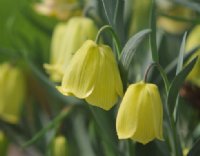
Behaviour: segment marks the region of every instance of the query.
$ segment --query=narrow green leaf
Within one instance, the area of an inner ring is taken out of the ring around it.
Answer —
[[[185,51],[185,46],[187,33],[185,33],[183,38],[179,53],[178,62],[176,71],[176,75],[182,70],[183,64],[183,59]]]
[[[85,117],[85,114],[82,114],[80,113],[76,115],[74,121],[74,128],[75,136],[79,146],[79,148],[81,152],[81,156],[95,156],[95,153],[92,147],[92,145],[90,139],[88,135],[88,130],[86,126],[87,125],[86,122],[87,121]]]
[[[187,156],[199,156],[200,150],[200,140],[199,138],[190,150]]]
[[[102,135],[103,140],[105,140],[105,141],[109,147],[115,154],[116,156],[120,156],[120,152],[117,146],[117,137],[115,128],[113,123],[113,119],[112,121],[111,118],[110,114],[109,114],[102,110],[101,109],[90,106],[91,107],[89,107],[95,119],[95,121],[96,121]]]
[[[131,37],[125,45],[123,49],[121,54],[120,61],[122,64],[125,70],[128,71],[130,65],[132,60],[133,60],[134,55],[137,50],[137,49],[142,42],[147,36],[151,31],[150,29],[147,29],[143,30],[139,32],[135,35]]]
[[[40,131],[30,140],[24,143],[23,146],[24,148],[33,144],[41,138],[46,134],[46,132],[55,127],[59,124],[60,124],[60,123],[69,113],[72,107],[68,107],[62,111],[58,116],[53,119],[55,120],[53,120],[45,127]]]
[[[123,38],[125,38],[124,31],[124,19],[123,21],[124,13],[124,0],[101,0],[105,13],[107,19],[109,24],[111,25],[116,32],[120,39],[122,46],[123,44],[125,39]]]
[[[150,26],[152,30],[152,32],[150,36],[150,40],[151,48],[152,57],[153,61],[159,63],[159,59],[157,47],[157,42],[156,31],[157,33],[156,24],[156,11],[155,0],[152,0],[151,8],[150,21]]]
[[[176,101],[179,90],[181,87],[185,79],[193,67],[196,62],[197,58],[194,59],[180,72],[179,73],[173,80],[169,88],[169,90],[167,98],[167,102],[169,106],[169,110],[171,114],[173,114]]]

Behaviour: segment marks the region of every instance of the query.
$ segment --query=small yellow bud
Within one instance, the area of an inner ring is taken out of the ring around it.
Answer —
[[[111,48],[105,45],[98,45],[93,41],[87,40],[79,50],[75,54],[65,72],[61,86],[57,88],[65,95],[73,95],[79,98],[84,99],[90,104],[104,109],[108,110],[118,101],[118,96],[122,96],[123,90],[122,84],[119,72],[115,58]]]
[[[3,156],[7,156],[8,145],[8,141],[6,136],[5,135],[1,130],[0,133],[0,155]]]
[[[8,63],[3,63],[5,64],[0,65],[0,117],[1,119],[14,124],[18,123],[20,116],[21,109],[25,96],[25,80],[22,72],[19,68],[15,67]]]
[[[91,19],[84,17],[75,17],[70,19],[67,23],[63,24],[63,23],[58,25],[55,30],[53,36],[52,40],[50,64],[45,64],[44,66],[49,74],[50,74],[51,79],[56,82],[60,82],[61,81],[64,74],[65,70],[69,63],[71,59],[75,53],[87,39],[95,39],[95,37],[97,33],[97,29],[94,23]]]
[[[187,156],[190,150],[189,148],[183,148],[183,156]]]
[[[159,17],[158,20],[158,26],[162,29],[169,33],[174,34],[180,34],[187,30],[191,25],[190,23],[181,21],[176,21],[178,20],[168,18],[166,17]],[[175,6],[170,9],[164,11],[167,15],[171,16],[175,16],[191,19],[194,13],[190,10],[186,8],[178,6]]]
[[[143,144],[145,144],[151,141],[156,138],[160,140],[163,140],[163,129],[162,125],[163,119],[163,111],[162,104],[159,92],[157,86],[153,84],[147,84],[143,82],[140,82],[135,84],[131,84],[128,88],[123,99],[119,109],[116,121],[116,128],[119,140],[120,139],[125,139],[130,138]]]
[[[63,136],[59,136],[55,138],[53,142],[52,151],[52,156],[68,156],[68,144],[66,138]]]
[[[200,56],[199,58],[200,54],[200,50],[199,50],[192,55],[189,61],[190,61],[196,57],[198,56],[198,59],[192,70],[189,74],[187,78],[187,80],[193,83],[199,87],[200,87]],[[198,46],[200,46],[200,26],[196,26],[191,32],[188,37],[187,39],[186,46],[186,51],[189,51]]]

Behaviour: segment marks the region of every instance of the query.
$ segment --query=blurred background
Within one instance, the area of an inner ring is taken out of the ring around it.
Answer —
[[[164,142],[154,141],[144,146],[141,144],[128,140],[118,141],[115,128],[115,121],[118,105],[109,111],[105,111],[95,107],[87,105],[85,101],[72,97],[67,97],[59,93],[55,87],[61,83],[52,78],[52,73],[54,74],[54,67],[45,67],[45,64],[52,64],[56,62],[56,56],[63,56],[64,50],[56,50],[63,46],[66,47],[70,44],[75,52],[78,48],[77,43],[83,33],[79,31],[85,28],[81,22],[76,28],[76,21],[69,29],[69,21],[76,17],[86,17],[93,21],[95,26],[94,31],[95,36],[98,30],[104,25],[110,24],[114,29],[120,40],[122,47],[126,44],[130,37],[145,29],[150,28],[151,0],[111,0],[104,2],[103,0],[0,0],[0,156],[42,156],[46,155],[57,156],[55,151],[62,151],[63,156],[123,156],[169,156],[170,150],[166,142],[170,142],[170,138]],[[187,33],[187,37],[185,45],[185,54],[194,54],[193,58],[199,55],[200,37],[200,2],[197,0],[156,0],[157,43],[160,59],[160,63],[165,70],[170,80],[174,79],[176,61],[178,56],[185,31]],[[186,80],[181,88],[178,108],[177,129],[183,150],[185,154],[191,149],[195,141],[197,141],[200,135],[199,115],[200,111],[200,64],[196,64],[193,72]],[[128,74],[128,83],[134,83],[143,79],[146,69],[152,61],[148,36],[139,46],[130,67]],[[164,91],[164,85],[157,70],[153,70],[148,80],[158,85],[163,99],[165,98]],[[113,48],[112,40],[108,33],[103,33],[102,42],[107,44]],[[113,12],[117,10],[116,20],[112,21]],[[63,25],[63,30],[58,31],[58,25]],[[164,122],[165,132],[169,125]],[[64,31],[68,29],[68,34]]]

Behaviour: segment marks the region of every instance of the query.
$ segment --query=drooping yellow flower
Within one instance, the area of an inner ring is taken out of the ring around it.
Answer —
[[[200,56],[199,58],[200,54],[200,50],[199,50],[195,52],[196,53],[192,55],[189,61],[190,61],[196,57],[198,56],[198,59],[192,70],[189,74],[187,78],[187,81],[189,81],[193,83],[199,87],[200,87]],[[189,51],[198,46],[200,46],[200,26],[196,26],[191,32],[189,35],[187,39],[186,46],[186,51]]]
[[[0,117],[1,119],[14,124],[18,123],[20,116],[21,109],[25,96],[25,80],[22,72],[19,68],[15,67],[8,63],[3,63],[5,64],[0,65]]]
[[[68,145],[67,141],[65,137],[61,135],[62,136],[58,136],[54,139],[52,147],[52,152],[51,156],[66,156],[70,155],[68,153]]]
[[[91,19],[84,17],[75,17],[73,18],[72,18],[66,23],[59,24],[56,28],[54,32],[52,40],[51,53],[50,64],[45,64],[45,68],[50,75],[51,79],[56,82],[61,82],[63,76],[66,68],[69,63],[71,59],[75,53],[87,39],[95,39],[97,33],[97,29],[94,23]]]
[[[123,90],[122,84],[119,72],[116,61],[111,48],[105,45],[97,45],[93,40],[87,40],[79,50],[75,54],[66,70],[63,78],[61,87],[58,87],[61,92],[66,95],[73,95],[79,98],[84,99],[90,104],[108,110],[117,102],[118,96],[122,96]]]
[[[125,139],[130,138],[143,144],[145,144],[151,141],[156,138],[160,140],[164,139],[163,138],[163,130],[162,126],[163,118],[163,111],[162,104],[160,96],[158,89],[156,85],[142,82],[140,82],[135,84],[131,84],[128,88],[123,99],[119,109],[116,121],[116,128],[119,140],[120,139]]]

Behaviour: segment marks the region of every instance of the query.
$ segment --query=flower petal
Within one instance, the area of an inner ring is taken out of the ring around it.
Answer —
[[[133,84],[129,86],[123,98],[122,102],[118,111],[118,113],[116,121],[116,127],[119,140],[120,139],[124,139],[132,137],[135,131],[136,131],[138,118],[138,103],[140,103],[141,98],[143,98],[141,94],[141,89],[142,91],[143,87],[141,84]]]
[[[92,92],[94,88],[94,85],[96,81],[98,70],[100,54],[99,54],[97,45],[92,41],[88,40],[84,44],[76,53],[72,59],[71,62],[67,68],[65,73],[66,73],[63,78],[62,85],[61,85],[63,93],[70,94],[72,94],[80,98],[85,98],[89,96]]]
[[[108,60],[108,55],[109,53],[113,54],[112,53],[111,49],[106,46],[102,46],[104,47],[99,47],[99,52],[101,57],[100,60],[100,64],[99,71],[95,85],[95,87],[93,91],[90,96],[86,98],[86,101],[91,104],[97,106],[106,110],[109,110],[116,102],[118,98],[118,96],[115,87],[116,83],[115,82],[115,76],[117,76],[113,70],[116,70],[113,63],[111,62],[114,60],[114,56],[111,57],[113,57],[110,61],[110,57]],[[115,65],[116,67],[116,64]]]

